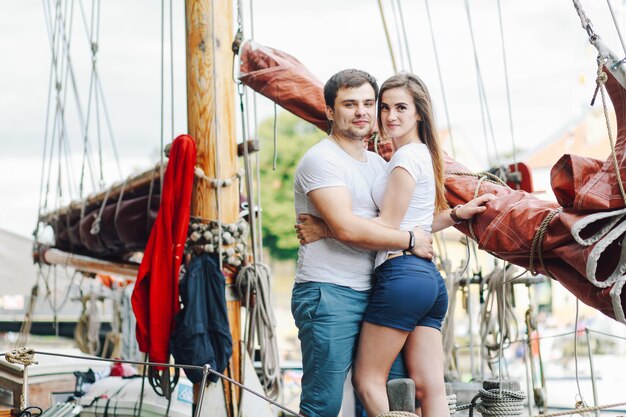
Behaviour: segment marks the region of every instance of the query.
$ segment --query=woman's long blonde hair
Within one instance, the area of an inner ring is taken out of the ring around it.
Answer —
[[[421,119],[418,123],[418,133],[419,137],[428,148],[431,156],[434,174],[435,184],[435,212],[449,208],[448,204],[445,197],[444,160],[434,119],[431,102],[430,95],[426,86],[421,79],[413,74],[405,73],[401,73],[393,76],[386,80],[381,86],[379,94],[378,107],[378,123],[383,137],[387,137],[386,133],[382,127],[381,112],[381,99],[385,91],[396,88],[405,88],[413,98],[416,110]]]

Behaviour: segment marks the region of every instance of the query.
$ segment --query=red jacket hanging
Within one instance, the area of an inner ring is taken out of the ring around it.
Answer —
[[[178,287],[178,274],[182,259],[185,241],[187,236],[196,159],[196,146],[194,141],[189,135],[180,135],[173,141],[162,186],[161,202],[158,214],[146,246],[131,299],[133,310],[137,320],[136,335],[140,351],[149,353],[150,362],[169,363],[169,342],[175,315],[180,309]]]

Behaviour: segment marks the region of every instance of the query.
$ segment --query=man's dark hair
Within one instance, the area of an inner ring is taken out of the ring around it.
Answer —
[[[375,96],[376,98],[378,95],[379,88],[375,78],[365,71],[354,69],[346,69],[334,74],[326,83],[324,87],[324,94],[325,104],[332,109],[334,106],[338,90],[342,88],[357,88],[366,83],[370,84],[374,90]]]

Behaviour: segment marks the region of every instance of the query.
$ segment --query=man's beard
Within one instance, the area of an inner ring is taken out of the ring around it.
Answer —
[[[354,128],[350,128],[346,130],[337,129],[337,128],[333,126],[332,133],[350,140],[359,141],[363,141],[372,130],[371,125],[367,130],[363,132]]]

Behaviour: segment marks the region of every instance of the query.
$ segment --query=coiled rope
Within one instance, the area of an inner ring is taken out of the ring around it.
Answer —
[[[236,279],[236,285],[240,292],[247,311],[245,336],[246,348],[251,358],[253,358],[255,346],[258,342],[262,371],[260,378],[267,396],[273,399],[277,399],[281,391],[281,377],[276,334],[276,321],[270,299],[270,268],[264,263],[252,263],[241,268]]]
[[[10,363],[23,365],[25,367],[35,364],[35,365],[39,363],[34,360],[35,351],[31,348],[22,347],[9,352],[6,352],[4,355],[6,360]]]
[[[451,417],[454,417],[456,413],[457,409],[457,398],[456,394],[451,394],[446,397],[450,414]]]
[[[497,267],[484,278],[487,284],[487,289],[484,302],[481,307],[480,333],[484,349],[487,356],[489,366],[495,374],[493,367],[493,363],[500,359],[500,347],[504,344],[509,345],[512,340],[516,340],[518,337],[517,331],[518,327],[516,318],[513,309],[513,290],[511,285],[505,287],[505,284],[514,272],[512,268],[503,268]],[[496,374],[500,375],[501,371]]]
[[[101,346],[99,336],[101,324],[99,312],[97,306],[97,300],[94,292],[90,294],[82,297],[82,312],[76,325],[74,335],[74,339],[78,347],[82,352],[93,355],[100,351]]]
[[[465,409],[469,409],[469,416],[472,417],[474,408],[484,416],[508,416],[521,415],[524,410],[524,401],[526,398],[526,392],[497,388],[490,389],[488,390],[481,388],[476,396],[472,400],[470,404],[457,407],[456,410],[460,411]]]
[[[19,364],[23,366],[23,387],[20,399],[20,409],[26,411],[27,409],[27,400],[28,384],[27,380],[28,374],[27,367],[34,364],[39,364],[34,359],[35,352],[32,348],[21,347],[10,352],[6,352],[4,355],[7,362],[15,364]],[[23,414],[25,415],[31,415],[30,414]]]

